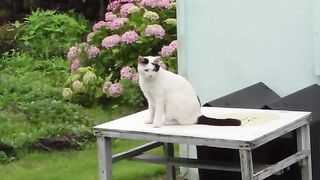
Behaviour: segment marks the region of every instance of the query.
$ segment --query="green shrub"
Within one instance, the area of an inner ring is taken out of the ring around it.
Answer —
[[[33,101],[29,103],[20,103],[19,108],[21,112],[25,116],[25,121],[37,130],[37,134],[41,137],[54,137],[66,133],[72,133],[79,134],[84,133],[86,134],[91,132],[89,126],[90,128],[89,118],[81,112],[82,107],[70,104],[65,103],[60,101],[46,99],[42,100]]]
[[[24,49],[32,54],[32,55],[40,57],[45,57],[47,58],[51,56],[62,55],[65,53],[68,47],[76,42],[80,41],[84,34],[88,32],[88,22],[82,18],[77,19],[65,13],[59,13],[55,11],[49,10],[44,11],[39,9],[32,12],[32,14],[28,16],[22,24],[16,22],[15,25],[19,30],[18,39],[23,42],[26,49]]]
[[[23,53],[14,53],[11,55],[4,56],[0,61],[0,109],[4,109],[9,106],[15,107],[18,102],[30,102],[39,99],[51,99],[58,100],[62,98],[61,94],[62,86],[67,78],[69,73],[65,66],[70,63],[61,58],[57,57],[49,59],[36,59],[27,54]]]
[[[0,63],[0,140],[6,142],[17,145],[21,145],[25,141],[31,141],[41,137],[54,137],[66,133],[86,134],[90,133],[91,121],[83,112],[83,107],[67,103],[61,101],[62,97],[61,94],[62,86],[67,78],[69,73],[65,66],[69,63],[62,58],[57,57],[49,59],[34,58],[27,54],[23,53],[13,53],[2,57]]]
[[[128,104],[131,106],[136,107],[140,107],[144,105],[145,101],[143,97],[141,92],[140,87],[127,80],[121,80],[123,81],[119,81],[123,84],[124,91],[120,98],[121,99],[120,104],[124,104],[124,105]]]

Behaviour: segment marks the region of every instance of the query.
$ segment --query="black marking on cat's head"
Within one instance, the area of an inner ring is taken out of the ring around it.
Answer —
[[[145,65],[149,63],[149,60],[147,58],[140,56],[138,58],[139,64]]]
[[[155,66],[154,67],[153,71],[158,72],[160,68],[160,65],[155,63],[151,63]]]

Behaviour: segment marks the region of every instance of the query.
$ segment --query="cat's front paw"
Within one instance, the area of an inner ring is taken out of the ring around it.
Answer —
[[[153,123],[153,119],[151,118],[149,118],[145,120],[144,123],[147,124],[152,124]]]
[[[154,128],[158,128],[163,126],[163,123],[159,122],[154,122],[153,125]]]

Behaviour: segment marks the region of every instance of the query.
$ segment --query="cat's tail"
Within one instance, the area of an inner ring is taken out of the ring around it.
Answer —
[[[237,119],[229,118],[224,119],[210,118],[203,115],[201,115],[198,119],[197,124],[209,125],[216,126],[239,126],[241,125],[241,121]]]

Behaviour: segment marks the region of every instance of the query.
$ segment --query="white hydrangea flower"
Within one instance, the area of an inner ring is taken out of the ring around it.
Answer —
[[[85,73],[83,77],[83,82],[85,85],[93,82],[97,79],[96,75],[94,73],[90,71],[89,71]]]
[[[62,94],[64,99],[67,100],[71,100],[73,95],[73,91],[69,88],[64,88]]]
[[[165,22],[166,24],[175,25],[177,24],[177,20],[174,18],[169,18],[165,20]]]
[[[128,9],[129,14],[133,14],[140,11],[140,8],[136,6],[133,6]]]
[[[112,83],[113,82],[107,81],[109,82],[105,82],[103,85],[103,93],[105,94],[109,94],[109,88],[111,87]]]
[[[95,32],[90,32],[87,36],[87,40],[88,44],[89,42],[93,42],[92,41],[93,36],[94,38]]]
[[[80,50],[79,49],[79,53],[83,51],[81,50],[87,51],[89,47],[89,44],[86,42],[82,42],[84,43],[80,43],[78,46]]]
[[[155,20],[159,19],[159,15],[155,12],[150,11],[146,11],[143,15],[143,17],[151,20]]]
[[[72,85],[72,87],[75,93],[82,92],[84,90],[84,86],[83,83],[78,80],[76,81],[74,81]]]
[[[171,2],[170,4],[170,8],[176,8],[176,2]]]

